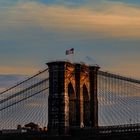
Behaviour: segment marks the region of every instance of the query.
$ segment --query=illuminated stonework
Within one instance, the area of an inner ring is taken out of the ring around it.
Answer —
[[[97,74],[99,67],[97,66],[88,66],[84,64],[71,63],[66,61],[55,61],[57,62],[53,62],[47,63],[49,68],[49,88],[49,99],[48,126],[48,130],[53,134],[60,135],[67,134],[69,133],[69,129],[73,127],[94,127],[98,126],[98,111],[97,90]]]

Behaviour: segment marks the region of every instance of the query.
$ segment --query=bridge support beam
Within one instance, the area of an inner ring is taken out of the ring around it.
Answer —
[[[81,120],[81,115],[80,100],[80,80],[81,66],[80,64],[75,64],[75,85],[76,99],[76,126],[79,126],[80,128]]]
[[[69,126],[68,118],[66,117],[68,112],[66,108],[68,106],[66,100],[67,100],[65,96],[65,62],[49,62],[51,63],[47,63],[49,68],[49,91],[48,108],[48,128],[49,134],[54,135],[67,135],[68,131],[67,133],[68,130],[67,130]]]
[[[98,71],[100,67],[96,66],[89,66],[89,77],[90,93],[90,113],[91,127],[98,127],[98,106],[97,91],[97,79]]]
[[[89,121],[91,127],[97,127],[98,125],[98,109],[97,88],[97,76],[99,68],[98,66],[89,66],[82,64],[73,64],[69,62],[63,61],[57,61],[55,62],[51,62],[47,63],[47,64],[49,68],[49,89],[48,110],[48,130],[51,135],[68,135],[69,133],[69,128],[75,126],[80,128],[82,123],[84,128],[84,118],[89,119],[85,121],[85,125]],[[89,98],[89,113],[86,114],[87,110],[85,111],[86,110],[88,106],[84,107],[84,103],[83,94],[88,94],[83,91],[83,87],[86,85],[87,92],[89,91],[89,95],[87,95]]]

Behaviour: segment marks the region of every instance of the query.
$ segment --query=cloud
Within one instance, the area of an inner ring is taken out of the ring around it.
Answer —
[[[140,4],[140,1],[138,0],[116,0],[118,1],[114,0],[108,0],[106,1],[114,2],[118,2],[125,3],[130,4],[128,3],[133,4]]]
[[[37,72],[38,70],[39,69],[31,66],[29,67],[24,66],[24,67],[19,66],[21,67],[15,66],[14,67],[8,66],[1,66],[0,69],[0,73],[7,74],[20,74],[25,75],[23,74],[29,75]]]
[[[130,78],[135,78],[139,80],[140,80],[139,70],[140,66],[139,62],[130,62],[132,61],[126,62],[122,61],[122,62],[117,63],[116,62],[114,66],[111,66],[106,69],[108,69],[112,72],[116,73],[116,72],[121,75],[128,77],[129,74]]]
[[[16,82],[20,82],[24,80],[26,76],[24,75],[10,74],[6,74],[4,75],[0,75],[0,92],[3,91],[7,88],[12,86],[15,85]]]
[[[106,6],[107,10],[102,10],[100,11],[92,9],[89,9],[83,6],[84,7],[74,8],[70,8],[61,6],[53,5],[45,5],[33,2],[29,2],[31,3],[26,3],[18,4],[14,7],[13,7],[8,11],[7,15],[9,15],[7,18],[2,21],[1,26],[7,26],[18,29],[25,28],[30,26],[34,26],[42,28],[47,31],[47,30],[51,29],[60,32],[82,32],[90,34],[94,36],[105,37],[110,38],[139,39],[140,37],[140,9],[138,8],[128,6],[123,4],[113,5]]]
[[[17,73],[30,74],[34,71],[36,72],[38,68],[30,67],[39,63],[44,63],[48,60],[56,59],[58,58],[63,59],[65,56],[65,47],[75,47],[76,53],[75,58],[79,60],[84,58],[88,63],[99,63],[99,59],[102,66],[103,63],[105,67],[110,69],[116,72],[117,70],[120,71],[121,67],[116,68],[116,64],[120,63],[123,59],[124,68],[125,66],[125,62],[129,60],[127,59],[134,56],[139,56],[138,51],[139,53],[140,23],[140,8],[122,4],[110,4],[100,5],[96,8],[88,5],[82,5],[78,7],[73,7],[51,4],[43,4],[35,2],[20,2],[15,5],[10,7],[6,9],[0,9],[0,22],[1,20],[0,29],[0,45],[1,59],[0,61],[1,65],[0,72],[7,74],[11,73],[13,74]],[[139,58],[135,58],[132,63],[136,62]],[[93,62],[90,58],[94,57]],[[108,68],[108,62],[111,65]],[[139,65],[135,65],[136,69]],[[127,41],[125,40],[122,41],[122,39],[127,39]],[[133,68],[134,72],[137,70]]]

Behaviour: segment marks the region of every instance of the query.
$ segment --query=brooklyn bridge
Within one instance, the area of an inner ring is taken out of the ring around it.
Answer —
[[[46,69],[43,70],[29,78],[11,87],[0,93],[0,136],[8,135],[8,133],[20,134],[24,133],[25,134],[29,132],[44,132],[46,137],[56,136],[79,137],[77,136],[86,137],[109,137],[126,135],[127,136],[133,135],[138,137],[140,137],[140,80],[135,79],[122,76],[108,72],[104,71],[97,65],[88,65],[84,63],[73,63],[69,61],[55,61],[51,62],[48,62]],[[26,125],[33,124],[39,127],[37,130],[30,130]]]

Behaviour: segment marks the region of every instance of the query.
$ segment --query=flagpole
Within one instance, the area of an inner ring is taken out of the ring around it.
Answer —
[[[73,50],[73,54],[71,55],[72,59],[73,64],[74,62],[74,60],[75,50]]]
[[[74,59],[74,48],[73,48],[66,50],[66,56],[67,54],[68,61],[73,62],[74,61],[73,57]]]
[[[72,59],[72,60],[74,64],[74,60],[75,50],[73,47]]]

